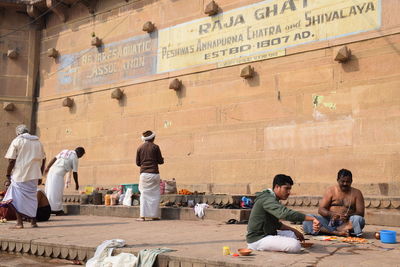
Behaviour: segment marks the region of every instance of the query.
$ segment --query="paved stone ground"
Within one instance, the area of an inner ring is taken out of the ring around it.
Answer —
[[[238,266],[243,264],[253,266],[347,266],[400,266],[400,244],[384,244],[373,238],[373,232],[382,229],[396,230],[400,234],[400,228],[367,225],[365,237],[371,242],[367,244],[350,244],[339,242],[314,240],[312,236],[307,236],[315,245],[299,254],[290,254],[274,252],[255,252],[252,256],[242,257],[222,256],[222,246],[229,246],[232,252],[246,246],[245,239],[246,225],[227,225],[221,222],[207,220],[189,221],[169,220],[138,222],[131,218],[124,218],[89,216],[71,216],[52,216],[51,221],[39,224],[39,228],[30,228],[28,223],[25,229],[17,230],[8,229],[13,223],[0,224],[0,240],[29,240],[55,246],[59,245],[64,246],[85,247],[94,248],[99,245],[102,241],[115,238],[120,238],[126,240],[127,246],[121,250],[129,252],[136,252],[145,248],[167,247],[177,250],[167,254],[181,261],[181,266]]]

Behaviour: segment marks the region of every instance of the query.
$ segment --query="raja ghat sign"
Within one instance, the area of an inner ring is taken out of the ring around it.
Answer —
[[[250,61],[276,56],[284,55],[284,49],[292,46],[339,37],[379,28],[380,24],[380,0],[361,1],[341,0],[269,0],[229,11],[215,16],[200,19],[161,30],[159,34],[159,39],[157,65],[157,73],[167,72],[205,64],[216,63],[223,66],[226,61],[242,63],[240,58],[245,57]]]
[[[317,41],[331,39],[376,29],[380,27],[381,13],[381,0],[268,0],[224,12],[215,16],[202,18],[160,30],[149,35],[141,35],[106,45],[100,49],[92,48],[73,54],[61,56],[58,72],[58,89],[63,91],[83,89],[98,85],[102,85],[162,73],[213,63],[220,67],[277,57],[285,55],[286,48]]]

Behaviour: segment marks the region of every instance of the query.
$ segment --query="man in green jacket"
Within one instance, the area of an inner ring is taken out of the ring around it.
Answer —
[[[320,224],[318,220],[312,217],[290,209],[280,203],[279,200],[285,200],[289,197],[293,183],[293,181],[290,176],[279,174],[274,177],[273,184],[273,189],[268,189],[262,192],[256,194],[255,202],[250,215],[248,226],[248,232],[246,237],[249,248],[255,250],[284,251],[285,252],[299,252],[301,249],[300,241],[304,242],[304,235],[297,230],[279,221],[281,219],[291,221],[313,221],[313,227],[316,232],[319,230]]]

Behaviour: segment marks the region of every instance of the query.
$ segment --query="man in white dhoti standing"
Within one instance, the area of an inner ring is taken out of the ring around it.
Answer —
[[[159,146],[154,144],[155,134],[151,131],[147,131],[143,133],[142,139],[144,142],[137,150],[136,163],[140,168],[140,179],[139,183],[140,199],[140,216],[137,220],[141,221],[148,220],[156,220],[160,219],[160,211],[159,207],[160,197],[160,178],[158,164],[163,164],[164,162]]]
[[[50,161],[45,171],[47,173],[47,179],[45,185],[45,192],[50,204],[52,212],[58,215],[63,215],[62,199],[64,190],[64,177],[66,173],[72,171],[75,184],[75,189],[78,190],[79,188],[78,175],[78,159],[82,157],[85,153],[84,147],[78,147],[74,150],[63,150],[54,158]]]
[[[7,205],[16,212],[17,224],[11,228],[16,229],[22,229],[23,225],[22,216],[31,219],[31,227],[37,227],[36,220],[35,218],[38,205],[37,196],[37,188],[38,184],[41,184],[41,179],[45,164],[45,155],[43,147],[37,136],[30,135],[26,126],[24,125],[20,125],[15,128],[17,136],[12,142],[6,154],[5,158],[9,159],[9,163],[6,176],[11,182],[11,183],[2,202],[0,202],[0,206],[5,206]]]

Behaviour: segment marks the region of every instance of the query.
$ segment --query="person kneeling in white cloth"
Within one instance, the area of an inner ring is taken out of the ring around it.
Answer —
[[[164,162],[159,146],[154,144],[155,134],[151,131],[147,131],[143,133],[142,139],[144,142],[137,150],[136,163],[140,168],[140,178],[139,182],[140,200],[140,216],[137,220],[143,221],[147,218],[154,220],[160,219],[160,211],[159,207],[160,197],[160,178],[158,164],[163,164]]]
[[[290,209],[280,203],[279,200],[285,200],[289,197],[293,183],[293,181],[290,176],[279,174],[274,177],[273,184],[273,189],[268,189],[262,192],[256,194],[255,202],[251,212],[248,224],[248,232],[246,238],[248,244],[248,248],[255,250],[279,251],[295,253],[301,251],[301,245],[299,241],[304,241],[304,235],[297,230],[278,221],[281,219],[292,221],[313,221],[313,228],[318,232],[320,224],[318,220],[313,217],[305,215],[299,212]]]

